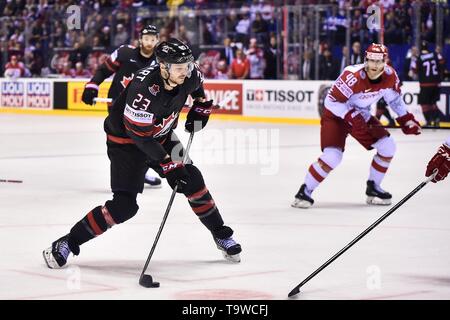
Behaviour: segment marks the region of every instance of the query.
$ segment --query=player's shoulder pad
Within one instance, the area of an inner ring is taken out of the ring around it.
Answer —
[[[116,51],[120,52],[118,53],[120,54],[125,53],[125,54],[132,51],[136,49],[137,48],[131,45],[121,45]]]
[[[384,74],[382,75],[383,83],[385,84],[384,87],[389,88],[391,88],[397,91],[400,91],[400,80],[397,74],[397,73],[393,67],[386,65],[384,70]]]
[[[152,64],[148,66],[137,71],[136,75],[133,80],[135,80],[140,83],[144,82],[147,78],[148,79],[155,77],[155,75],[158,75],[159,71],[159,65],[157,64]]]
[[[131,51],[135,49],[136,48],[130,45],[122,45],[119,47],[110,54],[110,58],[112,61],[116,61],[117,60],[121,61],[127,58],[131,52]]]
[[[396,74],[395,70],[391,67],[392,66],[386,65],[384,69],[385,74],[389,76],[393,75],[397,75]]]
[[[384,78],[390,82],[395,83],[400,80],[398,76],[397,73],[393,67],[386,65],[384,71]]]
[[[344,68],[343,72],[346,71],[349,73],[352,73],[356,75],[358,73],[362,70],[364,69],[364,64],[357,64],[353,65],[350,65]]]
[[[201,83],[204,81],[204,77],[202,71],[200,69],[199,65],[196,63],[194,63],[194,67],[191,73],[190,78],[197,80]]]
[[[361,81],[359,80],[364,80],[367,76],[365,71],[364,68],[364,64],[358,64],[356,65],[351,65],[346,67],[342,72],[340,77],[344,77],[348,78],[350,73],[351,74],[357,79],[357,82]]]

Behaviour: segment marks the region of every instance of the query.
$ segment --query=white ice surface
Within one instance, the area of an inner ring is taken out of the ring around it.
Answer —
[[[373,152],[367,152],[350,137],[347,141],[347,149],[342,163],[313,194],[316,204],[308,211],[289,207],[309,166],[320,155],[318,126],[309,126],[213,121],[194,138],[191,155],[201,169],[207,184],[227,224],[235,230],[235,237],[243,246],[240,265],[227,263],[215,247],[210,234],[195,217],[183,195],[177,195],[148,272],[162,285],[157,290],[139,287],[138,278],[159,226],[171,192],[165,181],[162,190],[146,189],[138,198],[140,210],[132,220],[114,227],[101,236],[83,245],[79,256],[70,258],[67,269],[51,270],[45,266],[41,253],[52,241],[68,232],[73,224],[93,208],[110,199],[109,167],[101,118],[18,115],[1,114],[0,119],[0,179],[22,179],[24,183],[0,183],[0,299],[285,299],[291,289],[387,211],[390,207],[370,207],[365,204],[365,184]],[[450,178],[438,184],[430,183],[348,251],[304,286],[296,299],[450,299]],[[393,194],[396,203],[423,181],[426,164],[450,132],[446,130],[425,132],[419,136],[405,136],[398,130],[390,130],[397,143],[397,152],[382,186]],[[267,146],[262,140],[250,148],[257,161],[270,159],[272,165],[257,163],[248,157],[249,148],[233,145],[231,136],[237,130],[248,136],[255,134],[258,140],[268,132],[276,144]],[[246,154],[245,164],[236,163],[238,154]],[[188,135],[177,128],[181,139],[186,143]],[[276,174],[264,175],[270,166]]]

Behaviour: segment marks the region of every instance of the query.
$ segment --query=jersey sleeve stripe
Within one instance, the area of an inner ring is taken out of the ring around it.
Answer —
[[[120,65],[121,64],[117,65],[113,63],[115,62],[112,62],[109,58],[105,60],[105,64],[107,67],[109,69],[114,72],[116,72]]]

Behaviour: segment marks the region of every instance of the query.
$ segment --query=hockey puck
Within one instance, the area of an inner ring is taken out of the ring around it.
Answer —
[[[144,274],[140,277],[139,282],[139,284],[144,287],[147,288],[156,288],[160,287],[160,283],[158,282],[154,282],[152,277],[153,276]]]

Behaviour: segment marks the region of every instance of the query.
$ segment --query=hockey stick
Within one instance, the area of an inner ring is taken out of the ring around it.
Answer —
[[[0,183],[21,183],[24,181],[20,180],[14,180],[4,179],[0,179]]]
[[[111,98],[97,97],[93,99],[94,102],[94,106],[96,103],[109,103],[113,101],[113,99]]]
[[[146,271],[151,259],[163,229],[169,213],[176,194],[178,187],[178,183],[174,188],[172,193],[167,207],[162,221],[160,227],[156,236],[152,247],[145,264],[140,276],[139,283],[142,286],[148,288],[154,288],[160,286],[160,282],[154,282],[152,276],[148,274],[145,274]],[[187,160],[188,155],[192,142],[194,136],[194,132],[191,132],[185,152],[183,158],[183,164],[185,164]]]
[[[421,189],[437,175],[437,169],[433,174],[420,184],[412,191],[402,199],[393,207],[364,231],[337,253],[311,274],[293,289],[291,291],[288,295],[288,297],[292,297],[300,292],[300,288],[320,272],[330,264],[351,247],[361,239],[381,222],[395,211]]]
[[[435,129],[442,130],[450,130],[450,127],[443,127],[425,126],[421,126],[421,129],[430,129],[437,130]],[[399,129],[403,128],[401,126],[391,125],[388,125],[384,126],[380,126],[380,127],[392,129]]]

